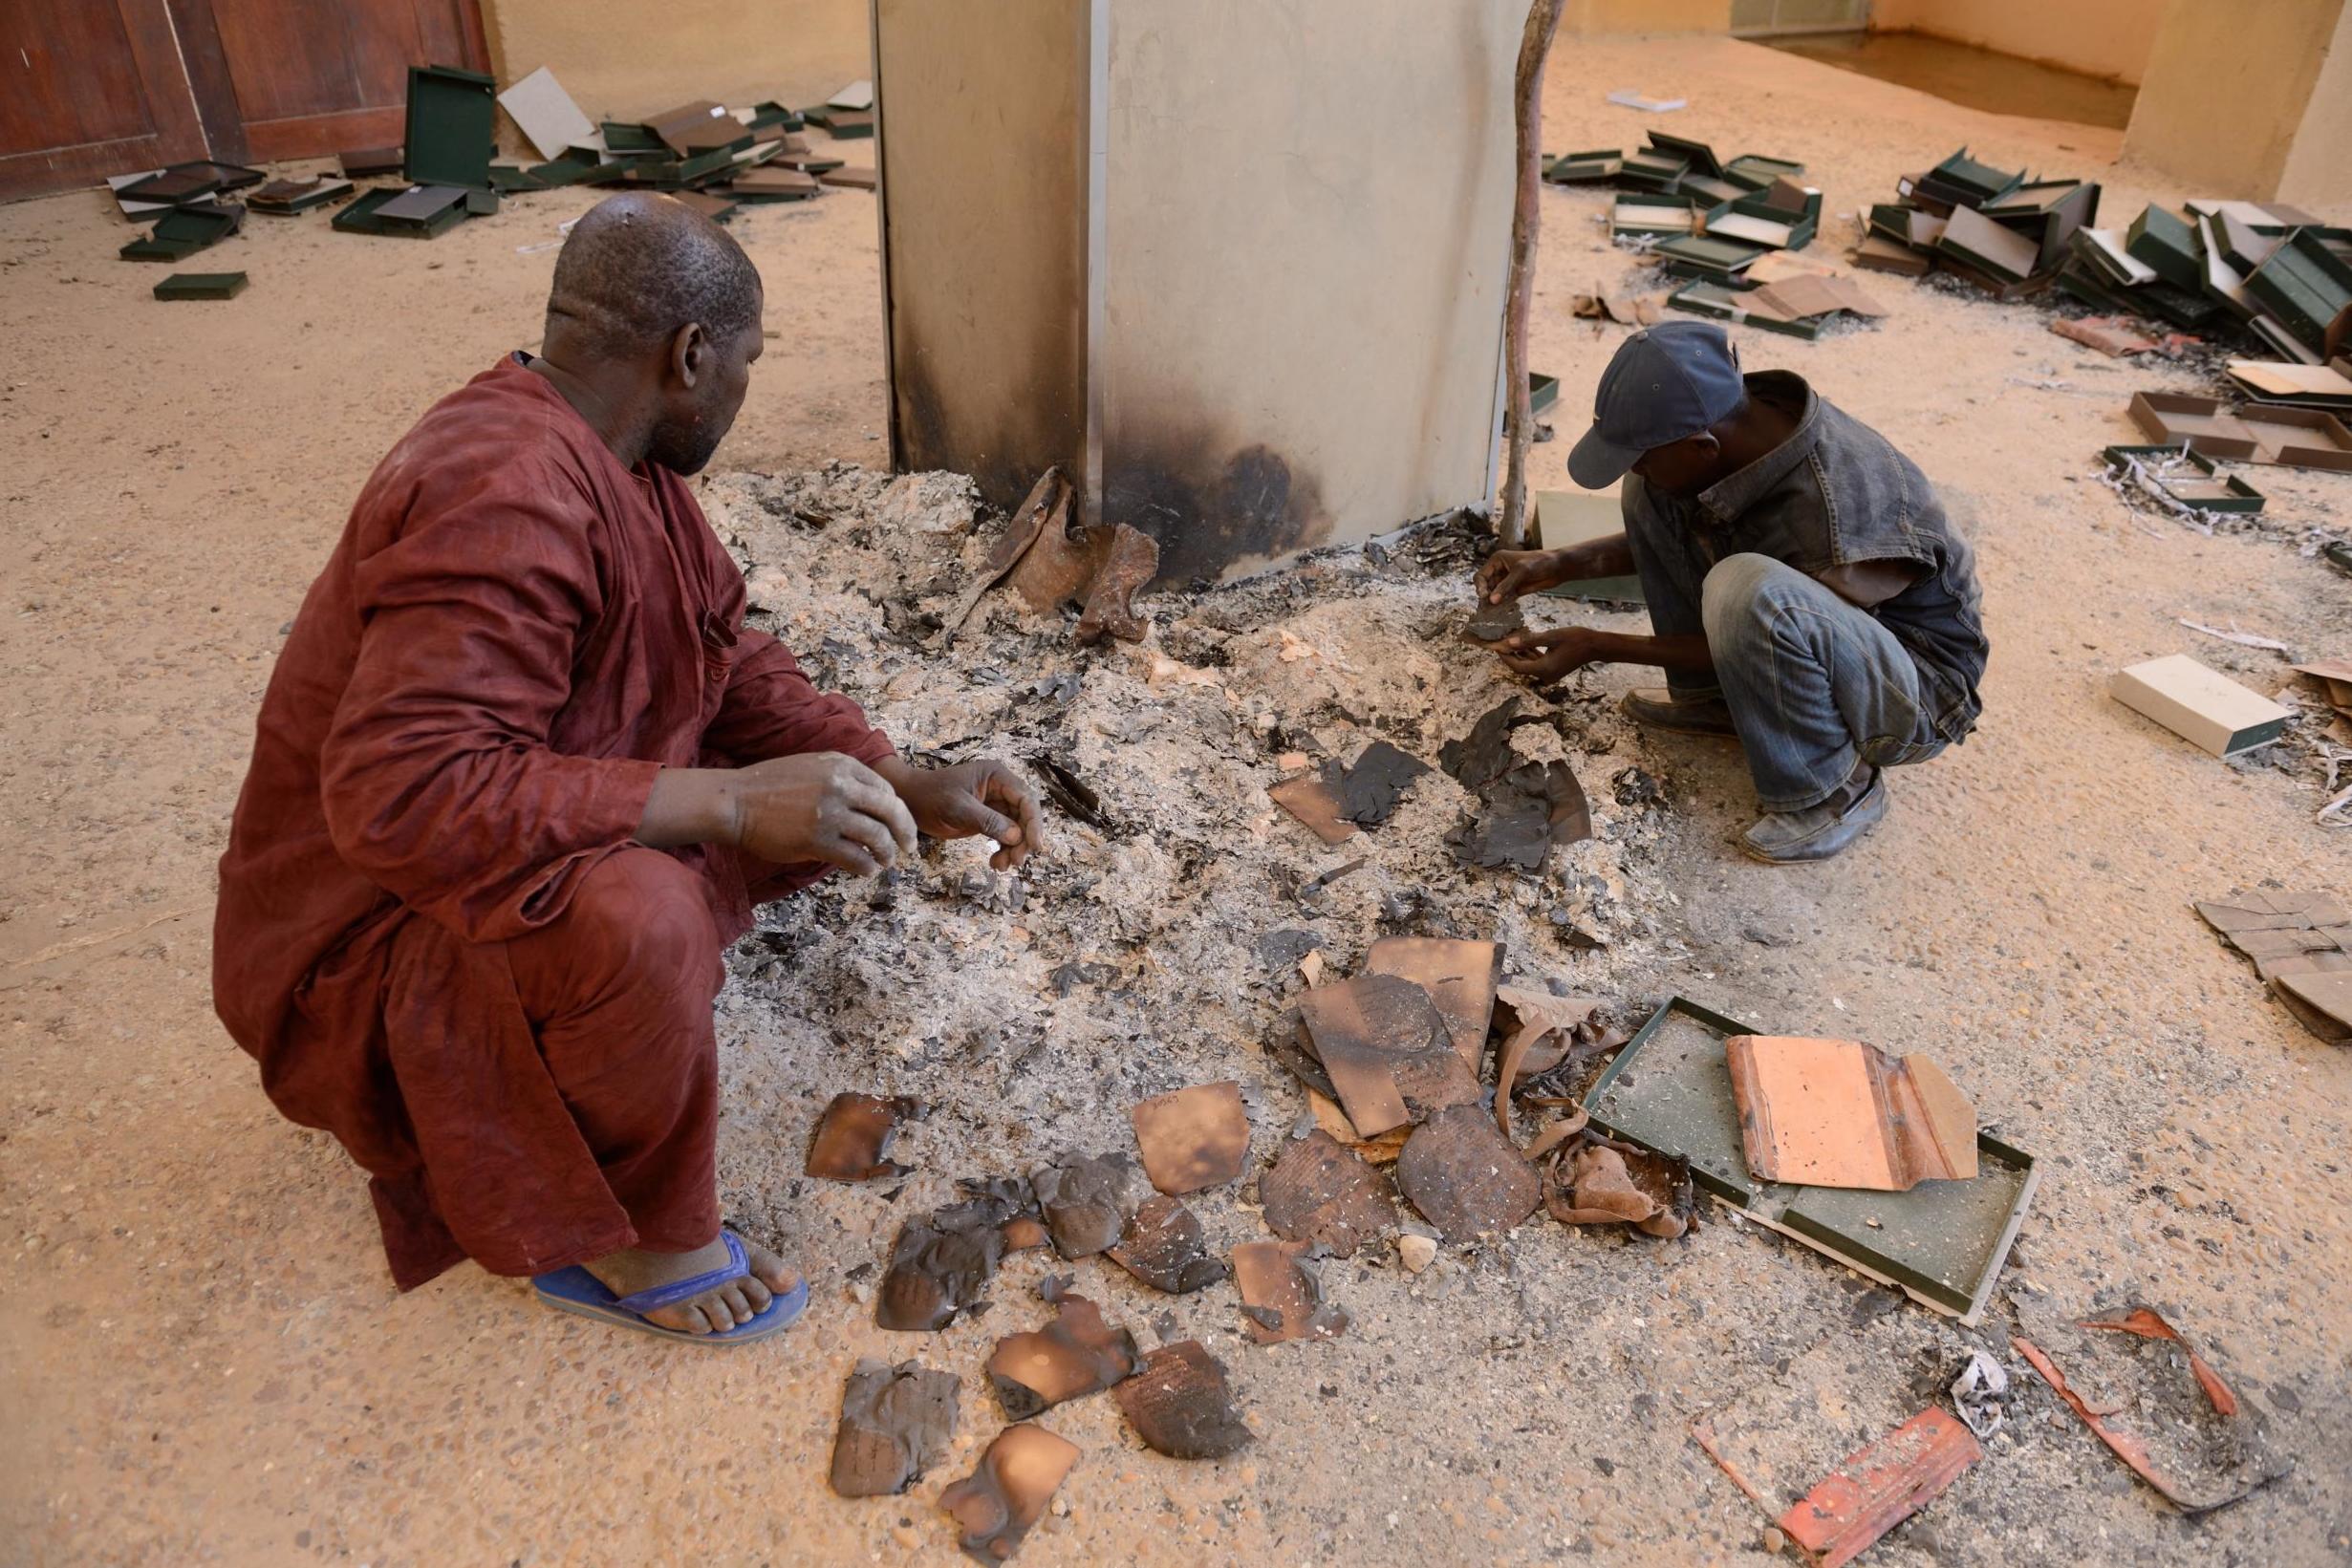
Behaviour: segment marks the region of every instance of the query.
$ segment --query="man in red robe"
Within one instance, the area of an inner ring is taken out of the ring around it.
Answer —
[[[378,466],[301,609],[270,685],[221,875],[214,967],[215,1007],[286,1116],[332,1131],[367,1172],[395,1282],[410,1289],[467,1257],[500,1275],[572,1276],[616,1319],[685,1335],[737,1335],[806,1296],[775,1256],[722,1231],[715,1184],[716,1065],[712,1011],[724,948],[750,927],[752,907],[838,870],[873,875],[916,849],[916,833],[996,839],[998,867],[1017,866],[1040,843],[1036,803],[1001,763],[916,769],[847,698],[819,694],[776,639],[744,627],[745,587],[683,482],[702,467],[737,415],[763,341],[759,274],[725,232],[671,199],[629,193],[580,218],[556,262],[542,354],[509,356],[434,407]]]

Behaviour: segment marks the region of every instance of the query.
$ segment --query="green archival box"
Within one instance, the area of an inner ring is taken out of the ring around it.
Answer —
[[[487,189],[490,183],[489,166],[494,153],[496,99],[492,76],[443,66],[410,67],[408,75],[403,175],[411,183]]]
[[[224,300],[233,297],[244,290],[248,282],[248,275],[242,271],[223,273],[175,273],[159,282],[153,290],[154,297],[160,300]]]
[[[422,222],[402,223],[381,217],[378,210],[404,194],[400,189],[385,187],[367,192],[336,213],[331,221],[331,226],[337,231],[381,236],[433,239],[465,219],[467,215],[463,200],[443,206]]]
[[[1979,1131],[1979,1175],[1967,1181],[1926,1181],[1905,1192],[1893,1192],[1760,1183],[1749,1173],[1724,1045],[1726,1036],[1760,1032],[1676,996],[1658,1008],[1585,1097],[1595,1128],[1656,1152],[1688,1158],[1694,1182],[1739,1213],[1971,1326],[1978,1321],[2040,1178],[2033,1155]]]

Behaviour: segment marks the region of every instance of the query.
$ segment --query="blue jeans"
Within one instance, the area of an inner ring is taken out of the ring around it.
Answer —
[[[1709,567],[1693,538],[1677,529],[1630,527],[1629,534],[1655,634],[1706,636],[1719,684],[1714,689],[1691,675],[1669,673],[1669,684],[1679,698],[1722,696],[1734,718],[1761,805],[1772,812],[1803,809],[1830,797],[1863,761],[1880,768],[1929,760],[1945,747],[1923,702],[1918,666],[1909,650],[1873,616],[1791,567],[1765,555],[1733,554]]]

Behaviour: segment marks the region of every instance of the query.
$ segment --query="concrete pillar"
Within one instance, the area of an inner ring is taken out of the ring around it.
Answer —
[[[2179,183],[2184,194],[2245,200],[2278,200],[2321,209],[2352,204],[2352,5],[2342,0],[2169,0],[2150,54],[2125,142],[2125,156]]]

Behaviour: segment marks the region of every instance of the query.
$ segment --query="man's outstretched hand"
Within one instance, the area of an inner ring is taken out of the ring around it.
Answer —
[[[1001,847],[989,863],[998,870],[1016,869],[1042,846],[1041,815],[1035,798],[1007,765],[993,760],[978,760],[937,769],[924,769],[893,758],[877,767],[923,832],[941,839],[980,835],[992,839]]]
[[[1560,550],[1497,550],[1481,564],[1474,583],[1479,603],[1503,604],[1568,580]]]
[[[1507,667],[1515,673],[1542,681],[1557,680],[1594,661],[1597,655],[1590,643],[1588,629],[1573,627],[1545,632],[1527,631],[1511,634],[1492,645]]]

